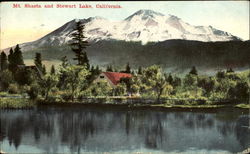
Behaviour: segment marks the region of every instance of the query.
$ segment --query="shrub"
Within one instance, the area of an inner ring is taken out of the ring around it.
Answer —
[[[46,100],[48,102],[56,102],[57,101],[56,97],[50,96],[48,96]]]
[[[38,84],[33,84],[31,85],[29,90],[27,90],[27,94],[28,94],[30,99],[33,100],[37,98],[39,94],[40,88]]]
[[[43,93],[45,97],[45,99],[47,99],[49,95],[53,88],[54,91],[56,91],[56,87],[55,87],[57,83],[57,77],[54,75],[47,75],[43,77],[42,78],[39,83],[40,87],[42,88],[44,92]]]
[[[106,82],[100,81],[101,82],[95,83],[89,88],[90,91],[92,96],[110,96],[112,93],[112,89],[110,85]]]
[[[203,97],[198,98],[199,100],[197,102],[198,105],[203,105],[207,104],[207,98]]]
[[[115,95],[118,96],[124,96],[126,94],[127,88],[126,90],[126,85],[123,83],[119,83],[115,89],[114,90]]]
[[[197,86],[197,76],[192,74],[189,74],[185,76],[184,81],[184,86],[188,88],[192,88],[191,89],[196,86]]]
[[[11,94],[15,94],[19,93],[19,89],[17,84],[10,84],[8,88],[8,92]]]
[[[231,99],[238,99],[243,101],[244,100],[248,100],[249,98],[249,86],[247,82],[246,82],[240,81],[242,82],[237,82],[236,86],[235,87],[231,87],[228,91],[228,97]]]
[[[70,93],[66,92],[65,92],[61,94],[61,98],[65,101],[70,101],[72,99],[72,95]]]
[[[12,82],[13,84],[13,75],[9,70],[5,70],[1,72],[0,73],[0,82],[1,82],[0,86],[0,90],[8,91],[7,90],[7,89]]]
[[[27,92],[30,88],[30,86],[29,86],[26,84],[27,85],[19,86],[19,92],[23,94]]]
[[[78,95],[77,99],[78,98],[80,100],[86,97],[92,96],[92,94],[90,90],[92,89],[87,89],[83,91]]]
[[[182,105],[187,104],[187,102],[186,104],[184,100],[177,100],[173,102],[175,103],[173,104],[178,105]]]
[[[209,98],[211,100],[220,100],[225,99],[227,94],[224,92],[212,92]]]
[[[140,95],[142,96],[140,97],[147,99],[156,99],[157,98],[157,94],[153,91],[146,91]]]
[[[60,90],[56,87],[52,87],[54,88],[51,88],[51,92],[53,95],[57,95],[57,94],[59,91]]]

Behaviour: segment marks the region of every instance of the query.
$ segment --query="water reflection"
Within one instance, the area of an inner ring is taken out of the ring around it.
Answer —
[[[113,110],[88,108],[51,108],[49,109],[41,108],[34,110],[1,110],[1,136],[0,134],[1,147],[4,151],[11,152],[20,152],[19,146],[24,145],[30,147],[35,147],[32,152],[38,152],[38,149],[43,152],[57,153],[62,152],[75,152],[79,153],[88,151],[95,152],[133,151],[150,150],[156,150],[164,152],[180,151],[180,152],[192,149],[200,149],[220,151],[221,150],[232,152],[239,152],[250,146],[250,132],[248,128],[249,124],[249,116],[230,112],[218,112],[214,113],[198,112],[170,112],[143,110]],[[233,119],[228,119],[224,120],[220,117],[226,117],[231,114],[234,114]]]

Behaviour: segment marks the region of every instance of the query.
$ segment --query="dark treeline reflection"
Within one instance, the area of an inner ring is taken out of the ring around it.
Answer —
[[[185,151],[191,148],[210,150],[223,150],[233,152],[238,152],[243,150],[250,145],[250,132],[248,128],[249,115],[241,115],[236,112],[218,112],[214,113],[196,112],[170,112],[142,110],[118,110],[75,108],[39,108],[35,110],[1,110],[1,129],[0,142],[8,141],[8,145],[2,146],[14,146],[18,152],[19,145],[26,145],[33,146],[47,152],[62,152],[65,148],[72,152],[97,151],[125,151],[145,149],[164,151]],[[228,119],[232,113],[234,116]]]

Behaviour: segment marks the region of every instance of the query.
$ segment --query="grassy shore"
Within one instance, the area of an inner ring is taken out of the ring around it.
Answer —
[[[0,92],[0,98],[3,97],[19,97],[20,96],[21,97],[23,95],[19,94],[11,94],[7,92]]]
[[[239,108],[250,109],[250,104],[237,104],[236,107]]]
[[[220,108],[228,106],[229,105],[170,105],[164,104],[161,104],[157,105],[150,105],[153,107],[157,107],[172,108]],[[232,107],[234,107],[233,104]]]
[[[3,97],[1,98],[0,99],[0,109],[23,109],[32,108],[36,106],[36,102],[34,101],[32,101],[26,98],[8,98]]]
[[[109,101],[113,99],[103,99],[93,98],[94,103],[88,102],[72,102],[52,101],[54,102],[46,101],[42,100],[44,99],[39,99],[35,101],[30,100],[26,98],[18,97],[20,98],[1,97],[0,100],[0,109],[17,109],[32,108],[37,106],[38,105],[47,105],[47,106],[51,105],[55,106],[66,105],[76,105],[76,104],[80,105],[84,105],[88,104],[89,105],[93,104],[97,106],[99,105],[101,106],[105,106],[111,105],[115,107],[115,106],[119,106],[123,105],[131,107],[137,107],[158,108],[168,108],[166,109],[175,108],[185,108],[189,109],[193,108],[200,109],[210,109],[217,108],[230,107],[235,108],[250,109],[250,104],[210,104],[196,105],[184,104],[180,105],[167,103],[163,104],[148,104],[144,103],[140,104],[141,103],[132,104],[121,102],[113,103],[116,101]],[[123,100],[127,100],[125,99],[123,98]]]

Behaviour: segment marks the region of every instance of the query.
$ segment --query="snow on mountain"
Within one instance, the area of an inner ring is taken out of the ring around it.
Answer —
[[[110,40],[140,41],[144,44],[148,42],[154,42],[163,41],[171,39],[194,40],[207,42],[214,41],[222,41],[241,40],[241,39],[229,33],[216,29],[211,26],[194,26],[187,23],[183,21],[179,18],[173,15],[164,15],[160,13],[149,10],[140,10],[125,19],[121,21],[110,21],[102,17],[92,17],[85,19],[81,19],[82,24],[85,24],[85,35],[89,41]],[[77,19],[76,19],[69,22],[47,35],[36,41],[22,44],[21,46],[25,49],[47,45],[62,45],[67,43],[71,39],[69,35],[73,32],[76,25]]]

